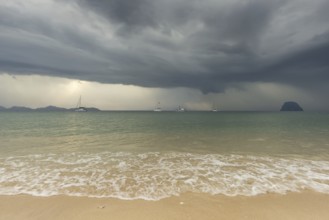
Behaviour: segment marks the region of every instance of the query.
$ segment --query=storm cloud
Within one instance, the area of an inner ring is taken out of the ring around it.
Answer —
[[[133,85],[156,88],[168,88],[183,87],[197,89],[205,93],[220,92],[249,83],[274,83],[306,89],[315,89],[329,81],[329,4],[327,0],[315,0],[311,2],[304,0],[219,0],[133,0],[14,0],[16,1],[0,1],[0,72],[26,75],[35,74],[115,84]]]

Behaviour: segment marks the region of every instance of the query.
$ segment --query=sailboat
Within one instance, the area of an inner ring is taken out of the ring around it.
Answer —
[[[154,112],[161,112],[162,110],[160,104],[160,102],[158,102],[156,108],[155,106]]]
[[[80,96],[76,107],[75,110],[75,112],[85,112],[88,110],[86,108],[81,106],[81,96]]]
[[[211,110],[213,112],[217,112],[218,110],[214,104]]]
[[[181,106],[179,106],[177,110],[177,112],[185,112],[185,109]]]

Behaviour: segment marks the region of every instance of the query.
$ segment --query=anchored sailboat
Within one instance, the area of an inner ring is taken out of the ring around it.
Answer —
[[[217,112],[218,110],[216,106],[214,104],[211,110],[213,112]]]
[[[81,96],[80,96],[76,107],[75,110],[75,112],[85,112],[88,110],[86,108],[81,106]]]
[[[185,108],[181,106],[179,106],[177,110],[177,112],[185,112]]]
[[[156,112],[161,112],[162,110],[160,104],[160,102],[158,102],[157,105],[154,110]]]

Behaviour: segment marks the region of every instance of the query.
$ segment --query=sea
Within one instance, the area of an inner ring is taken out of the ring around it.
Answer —
[[[217,112],[0,112],[0,195],[16,195],[51,196],[60,195],[85,197],[129,199],[158,200],[187,193],[203,193],[211,195],[242,196],[255,196],[268,193],[284,194],[292,192],[312,191],[329,195],[329,113],[303,112],[222,112]]]

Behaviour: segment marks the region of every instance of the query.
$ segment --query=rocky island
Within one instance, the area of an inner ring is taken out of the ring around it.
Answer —
[[[289,102],[285,102],[282,106],[280,110],[281,111],[303,111],[303,110],[298,103],[291,101],[287,101]]]

